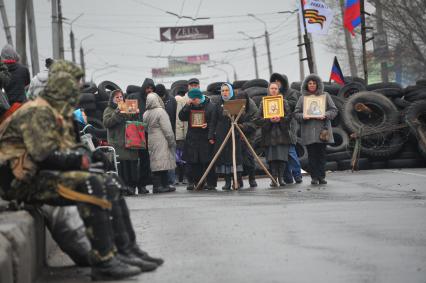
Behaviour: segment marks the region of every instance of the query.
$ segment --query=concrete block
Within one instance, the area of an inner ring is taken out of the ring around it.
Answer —
[[[13,281],[13,274],[12,255],[12,247],[10,243],[4,236],[0,234],[0,283],[12,283]]]
[[[12,248],[12,255],[13,273],[14,283],[29,283],[35,280],[34,266],[36,262],[36,242],[34,220],[28,212],[24,211],[19,211],[15,212],[5,212],[0,214],[0,234],[4,236],[9,242]]]

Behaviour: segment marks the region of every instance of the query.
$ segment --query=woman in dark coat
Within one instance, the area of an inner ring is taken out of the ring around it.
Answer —
[[[262,144],[265,148],[265,155],[272,175],[278,182],[280,186],[285,186],[285,183],[283,179],[283,175],[288,157],[289,146],[292,142],[290,128],[290,123],[292,115],[288,102],[284,98],[284,109],[285,117],[275,117],[268,119],[263,118],[263,101],[260,105],[258,115],[258,119],[262,132]],[[269,84],[268,91],[268,95],[273,96],[279,95],[279,88],[278,84],[273,82]],[[277,186],[272,181],[271,186]]]
[[[111,93],[108,107],[104,110],[103,119],[103,123],[107,131],[107,135],[108,143],[113,146],[118,156],[119,163],[118,166],[118,171],[120,176],[129,188],[129,190],[134,192],[135,188],[138,184],[138,151],[133,149],[125,149],[125,133],[126,121],[138,119],[138,114],[130,114],[122,113],[118,107],[118,104],[124,102],[123,94],[121,90],[116,90]],[[147,191],[143,191],[139,187],[139,193],[147,193]]]
[[[325,175],[326,151],[326,145],[329,143],[334,143],[331,122],[338,114],[338,110],[335,105],[329,94],[325,92],[323,83],[320,77],[314,74],[311,74],[305,78],[301,89],[302,95],[299,99],[295,109],[295,117],[301,125],[301,136],[303,144],[307,146],[309,165],[309,169],[312,179],[311,184],[326,184]],[[326,104],[325,114],[317,118],[308,118],[303,115],[304,104],[304,97],[309,96],[320,96],[325,94]],[[321,141],[319,137],[321,132],[325,127],[328,131],[329,141]]]
[[[216,138],[215,147],[215,154],[223,143],[225,138],[231,127],[231,120],[226,114],[223,109],[224,103],[235,99],[234,91],[231,85],[225,82],[221,87],[221,98],[216,107],[216,115],[217,121],[215,129]],[[225,185],[221,188],[224,190],[231,190],[231,182],[233,174],[232,139],[230,138],[216,162],[216,174],[223,174],[225,179]],[[237,130],[235,130],[236,138],[235,136],[236,146],[236,162],[239,184],[234,184],[234,187],[239,188],[242,184],[243,161],[240,136]]]
[[[216,119],[216,109],[208,97],[204,96],[198,88],[193,88],[188,93],[189,100],[188,101],[178,114],[181,121],[188,121],[188,129],[183,151],[183,159],[187,165],[187,174],[189,183],[186,190],[193,190],[196,184],[198,183],[209,164],[212,159],[213,144],[215,143],[215,136],[214,132]],[[192,111],[200,111],[204,112],[205,122],[201,127],[194,127],[191,122],[191,112],[196,113]],[[216,185],[215,182],[215,174],[213,169],[207,177],[207,184],[206,189],[214,190]]]

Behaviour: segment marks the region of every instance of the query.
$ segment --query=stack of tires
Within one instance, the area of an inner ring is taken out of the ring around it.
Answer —
[[[92,82],[88,82],[83,85],[78,103],[78,107],[84,109],[88,119],[88,123],[99,129],[105,128],[104,127],[102,122],[103,118],[103,113],[105,109],[108,105],[110,93],[114,90],[120,89],[115,83],[108,81],[103,81],[97,86]]]
[[[355,142],[349,136],[354,133],[361,133],[361,154],[356,169],[361,170],[368,169],[424,167],[426,163],[426,80],[419,80],[415,86],[410,86],[404,89],[398,83],[379,83],[366,85],[362,79],[348,77],[344,86],[340,88],[331,84],[325,84],[325,91],[330,93],[339,113],[332,123],[335,143],[327,146],[327,170],[346,170],[351,169],[351,161]],[[294,82],[290,87],[300,90],[300,83]],[[300,145],[298,151],[303,160],[305,154]],[[306,169],[306,162],[302,162],[302,166]],[[360,110],[360,106],[366,107]]]

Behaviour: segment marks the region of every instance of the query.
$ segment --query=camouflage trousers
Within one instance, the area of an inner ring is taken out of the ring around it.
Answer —
[[[11,188],[6,194],[6,199],[14,199],[32,204],[47,204],[55,206],[77,205],[79,213],[86,227],[86,232],[92,246],[92,250],[90,256],[92,263],[107,260],[114,256],[115,252],[127,248],[136,242],[136,237],[134,232],[126,202],[120,194],[120,190],[122,183],[120,179],[113,175],[93,173],[82,171],[60,171],[42,170],[28,183],[19,182],[16,179],[12,181]],[[109,201],[113,206],[109,209],[104,208],[86,202],[71,200],[62,196],[58,191],[59,184],[74,191]]]

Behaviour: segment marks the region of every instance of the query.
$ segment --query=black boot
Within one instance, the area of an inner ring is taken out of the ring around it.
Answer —
[[[139,246],[135,243],[134,243],[131,249],[132,249],[133,254],[137,255],[137,256],[146,261],[153,262],[158,265],[158,266],[163,264],[164,262],[165,261],[161,258],[158,258],[150,256],[148,253],[139,248]]]
[[[255,177],[255,171],[254,169],[250,171],[249,174],[248,178],[249,180],[249,184],[251,188],[257,187],[257,183]]]
[[[222,188],[222,190],[227,191],[231,190],[231,181],[232,177],[231,174],[225,174],[225,184]]]
[[[138,187],[138,195],[147,194],[149,193],[149,189],[148,191],[145,186],[140,186],[142,187]]]
[[[93,265],[91,272],[91,277],[93,281],[104,281],[117,280],[129,277],[135,276],[141,273],[140,268],[125,263],[119,260],[115,257],[113,257],[108,260],[99,262]]]
[[[173,186],[169,184],[168,173],[168,171],[161,171],[161,181],[162,187],[167,188],[169,193],[170,192],[176,191],[176,187]]]
[[[279,162],[277,165],[277,170],[278,182],[280,186],[285,186],[285,182],[283,178],[284,171],[285,167],[284,168],[285,164],[283,162]]]
[[[238,188],[244,188],[244,184],[242,176],[242,173],[236,173],[238,174],[237,176],[238,184]]]
[[[153,194],[170,192],[168,188],[163,186],[161,172],[153,172],[152,176],[153,188]]]
[[[123,252],[119,252],[116,256],[116,258],[122,262],[126,263],[126,264],[138,267],[143,272],[147,272],[155,270],[158,266],[157,264],[151,261],[146,261],[136,255],[130,250],[129,251]]]

